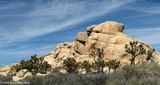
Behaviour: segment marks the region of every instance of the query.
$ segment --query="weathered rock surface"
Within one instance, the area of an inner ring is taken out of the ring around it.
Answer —
[[[32,77],[32,73],[30,72],[24,72],[26,73],[22,72],[24,73],[18,74],[17,75],[12,77],[13,81],[17,81],[25,79],[27,77]]]
[[[86,42],[86,41],[88,37],[87,33],[85,32],[79,32],[76,37],[76,40],[82,42]]]
[[[104,60],[107,61],[114,59],[121,61],[122,64],[129,64],[130,62],[130,58],[131,56],[127,53],[125,51],[125,44],[127,44],[131,41],[138,41],[134,39],[127,36],[123,33],[124,27],[125,26],[121,23],[116,22],[112,21],[107,21],[109,22],[105,22],[98,25],[94,25],[87,27],[87,28],[86,32],[81,32],[77,34],[75,42],[65,42],[58,45],[54,51],[44,57],[44,61],[45,60],[54,67],[58,67],[62,66],[63,60],[67,58],[68,57],[73,57],[78,61],[82,61],[87,60],[91,62],[93,62],[93,57],[90,55],[91,51],[95,49],[96,48],[103,48],[104,50]],[[159,52],[155,50],[152,54],[152,57],[150,61],[159,63],[160,61],[160,54]],[[147,54],[145,55],[139,55],[136,59],[136,63],[147,62],[146,60]],[[144,47],[146,51],[154,49],[148,45],[140,41],[139,41]]]
[[[24,69],[20,70],[20,71],[16,73],[16,77],[17,76],[21,78],[25,76],[24,75],[29,71],[27,69]]]

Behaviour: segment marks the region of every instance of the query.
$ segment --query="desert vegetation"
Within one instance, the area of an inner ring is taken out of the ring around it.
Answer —
[[[85,69],[86,73],[93,72],[94,72],[94,70],[98,73],[104,73],[104,68],[107,67],[109,68],[109,73],[111,69],[114,69],[116,72],[116,69],[120,67],[120,61],[112,60],[107,62],[103,60],[104,56],[103,49],[101,49],[97,48],[96,50],[92,51],[92,52],[91,54],[93,58],[94,56],[94,62],[90,63],[91,62],[84,60],[86,61],[81,62],[77,62],[74,58],[68,58],[63,61],[63,68],[69,73],[78,73],[78,70],[82,68],[83,69]]]
[[[148,64],[146,63],[142,63],[144,64],[134,65],[129,65],[125,66],[122,68],[109,74],[103,73],[97,73],[77,74],[63,74],[58,72],[54,72],[48,75],[42,77],[42,76],[37,77],[33,76],[34,77],[27,78],[24,80],[21,81],[29,81],[30,83],[30,85],[54,85],[52,84],[59,85],[158,85],[160,84],[159,80],[160,82],[159,76],[160,78],[160,71],[159,73],[160,67],[160,66],[156,64],[152,63]]]
[[[132,55],[131,56],[131,60],[130,58],[131,65],[127,65],[120,68],[119,68],[121,64],[120,61],[115,60],[111,60],[107,62],[102,58],[104,58],[104,54],[103,49],[98,48],[94,50],[91,52],[91,56],[94,57],[94,61],[92,63],[86,60],[82,62],[77,62],[75,58],[67,58],[63,60],[63,69],[66,70],[67,74],[61,73],[57,71],[52,71],[48,74],[44,76],[38,76],[34,75],[19,81],[26,82],[26,81],[30,83],[30,85],[53,85],[51,84],[58,85],[160,85],[159,80],[160,74],[159,69],[160,71],[160,67],[158,64],[154,63],[149,63],[135,64],[135,59],[138,55],[143,54],[147,53],[146,52],[143,46],[136,41],[134,41],[127,44],[125,46],[126,52],[127,52]],[[31,59],[26,61],[24,60],[20,61],[19,64],[14,65],[11,70],[19,71],[23,69],[27,69],[31,72],[41,73],[43,74],[47,73],[47,71],[51,69],[51,67],[47,62],[46,63],[42,57],[38,58],[37,55],[33,55],[35,56],[31,56]],[[148,55],[147,54],[146,60],[149,59],[154,50],[155,49],[147,51]],[[6,77],[3,78],[6,78],[2,81],[7,81],[12,80],[10,76]],[[86,73],[82,74],[78,72],[80,69],[84,69]],[[108,72],[104,72],[104,67],[108,68]],[[111,69],[113,69],[112,73]]]
[[[97,47],[94,51],[93,50],[91,54],[94,58],[94,62],[92,64],[94,69],[97,70],[98,73],[101,73],[99,72],[103,73],[103,70],[106,65],[104,59],[103,61],[104,56],[104,52],[103,51],[105,50],[98,48]]]
[[[130,55],[131,53],[131,60],[130,58],[131,64],[131,65],[135,64],[135,59],[138,55],[143,54],[147,53],[146,52],[143,46],[144,45],[139,44],[138,41],[133,41],[128,44],[130,45],[127,44],[125,45],[126,53],[127,51]]]
[[[85,69],[86,73],[87,73],[91,72],[92,64],[88,61],[85,60],[85,62],[84,60],[81,64],[81,68],[84,69]]]
[[[69,73],[74,73],[78,71],[79,63],[78,64],[74,58],[68,58],[64,60],[63,63],[63,68]]]
[[[21,82],[29,82],[29,85],[65,85],[158,85],[160,84],[159,80],[160,82],[159,76],[160,78],[160,71],[159,73],[160,67],[160,66],[154,63],[142,63],[144,64],[128,65],[127,65],[120,69],[109,74],[103,73],[97,73],[77,74],[63,74],[58,72],[54,72],[49,74],[45,76],[36,76],[28,77],[20,81]],[[11,81],[11,77],[4,77],[0,76],[1,80],[1,82],[4,81]]]
[[[106,62],[106,66],[108,66],[108,70],[110,74],[110,70],[113,69],[116,71],[118,67],[119,69],[120,65],[120,61],[112,60],[108,62]]]
[[[52,69],[51,68],[51,64],[50,66],[46,61],[45,62],[43,57],[38,58],[37,55],[33,55],[33,57],[32,55],[30,60],[26,60],[25,62],[25,60],[21,60],[18,64],[12,66],[11,69],[16,71],[17,72],[23,69],[26,69],[31,72],[38,73],[46,74],[48,70]]]

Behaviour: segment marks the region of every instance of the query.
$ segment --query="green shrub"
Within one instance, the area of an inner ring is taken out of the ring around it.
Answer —
[[[74,73],[78,71],[79,64],[78,64],[74,58],[68,58],[63,61],[63,65],[64,69],[67,69],[65,70],[69,73]]]
[[[31,72],[39,73],[46,74],[48,70],[52,69],[51,68],[51,64],[50,66],[45,60],[44,62],[44,58],[40,57],[39,59],[37,56],[38,55],[34,55],[33,57],[32,55],[30,60],[26,60],[25,62],[25,60],[21,60],[19,63],[19,64],[14,65],[11,69],[17,71],[17,72],[23,69],[26,69]]]
[[[88,62],[90,61],[86,61],[86,60],[82,62],[81,66],[84,70],[85,68],[86,73],[91,72],[92,65]]]
[[[113,68],[116,72],[117,67],[118,69],[120,65],[120,61],[112,60],[107,62],[106,63],[106,67],[107,65],[110,73],[111,68],[112,70]]]

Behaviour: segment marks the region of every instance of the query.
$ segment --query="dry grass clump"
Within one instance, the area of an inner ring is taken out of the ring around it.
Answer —
[[[126,66],[122,68],[122,69],[107,76],[106,83],[106,85],[160,85],[160,71],[159,73],[160,69],[160,66],[156,64],[148,64],[146,63],[144,64],[132,66]]]

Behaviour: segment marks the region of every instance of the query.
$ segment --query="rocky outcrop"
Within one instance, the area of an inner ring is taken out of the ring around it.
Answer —
[[[98,25],[94,25],[87,27],[86,32],[81,32],[77,34],[75,42],[66,42],[61,44],[56,47],[55,51],[46,56],[44,60],[48,61],[53,67],[60,66],[62,65],[63,60],[67,58],[68,57],[73,57],[78,61],[82,61],[87,60],[91,62],[93,62],[93,57],[90,55],[91,51],[95,49],[96,48],[100,48],[104,49],[104,60],[107,61],[114,59],[121,61],[122,64],[129,64],[131,55],[125,52],[125,44],[129,44],[129,42],[134,41],[138,41],[134,39],[127,36],[123,33],[124,27],[125,26],[121,23],[116,22],[112,21],[108,21]],[[154,50],[151,55],[152,57],[150,60],[150,61],[159,63],[160,61],[160,54],[158,51]],[[147,54],[144,55],[138,55],[140,56],[136,58],[136,63],[147,62],[146,60]],[[139,41],[144,47],[146,51],[147,52],[154,49],[148,45],[140,41]]]

